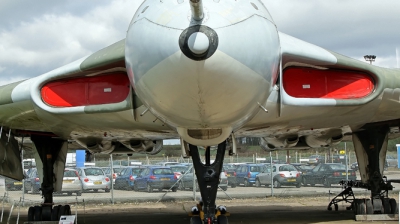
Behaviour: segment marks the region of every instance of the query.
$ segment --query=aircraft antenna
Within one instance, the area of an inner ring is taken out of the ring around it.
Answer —
[[[201,21],[204,17],[204,14],[202,0],[190,0],[189,2],[191,7],[192,17],[193,19],[197,21]]]

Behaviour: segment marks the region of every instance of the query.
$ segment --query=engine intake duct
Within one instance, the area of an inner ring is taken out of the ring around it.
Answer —
[[[305,136],[305,140],[307,145],[313,148],[323,147],[327,147],[333,145],[335,145],[339,143],[343,140],[343,134],[339,134],[341,135],[332,136],[328,135],[318,136],[309,135],[311,136]]]
[[[134,152],[140,153],[144,153],[152,155],[154,155],[158,153],[162,150],[163,146],[163,141],[161,140],[153,140],[155,141],[149,140],[132,140],[128,141],[120,141],[120,143],[124,145],[126,147]]]
[[[261,148],[267,151],[275,150],[280,149],[290,148],[294,147],[298,144],[299,140],[299,137],[297,136],[286,136],[278,138],[272,137],[264,137],[260,139],[260,144]]]
[[[125,153],[129,154],[133,152],[140,153],[144,153],[153,155],[158,153],[162,150],[163,146],[163,140],[137,140],[117,141],[113,141],[101,139],[80,139],[75,141],[83,147],[87,149],[93,154],[97,153],[108,154]]]

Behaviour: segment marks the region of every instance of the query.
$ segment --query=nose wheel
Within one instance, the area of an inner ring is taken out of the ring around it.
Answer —
[[[201,202],[194,207],[193,206],[191,213],[189,213],[189,217],[191,215],[190,224],[228,224],[228,218],[226,217],[230,216],[230,215],[229,211],[228,213],[225,206],[218,206],[213,217],[204,218],[204,211],[202,210],[203,204],[202,202]]]

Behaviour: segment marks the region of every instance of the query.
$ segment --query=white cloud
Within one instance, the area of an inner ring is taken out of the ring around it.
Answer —
[[[283,32],[298,38],[344,55],[363,60],[363,55],[370,54],[374,54],[378,57],[375,64],[386,67],[396,67],[395,57],[395,46],[399,46],[400,34],[400,30],[396,29],[396,24],[400,24],[400,16],[398,16],[398,10],[400,7],[400,1],[393,0],[389,0],[383,4],[377,4],[373,1],[357,0],[348,1],[334,0],[329,1],[323,0],[304,1],[290,0],[282,1],[263,1],[274,19],[279,30]]]
[[[131,18],[139,5],[138,1],[114,1],[107,5],[96,7],[90,11],[81,16],[68,12],[60,14],[45,14],[36,16],[30,20],[21,21],[10,29],[6,30],[0,30],[0,67],[4,68],[0,72],[0,81],[8,80],[4,74],[7,67],[10,72],[13,68],[18,72],[24,71],[24,74],[17,74],[27,77],[32,77],[48,71],[75,60],[109,45],[125,37],[125,32]]]
[[[24,78],[36,76],[82,57],[124,38],[130,21],[141,1],[120,0],[116,1],[100,1],[95,5],[89,2],[66,1],[62,3],[57,3],[47,0],[43,0],[38,3],[30,4],[38,10],[23,11],[21,6],[25,1],[0,2],[0,48],[0,82],[11,81],[10,76]],[[389,0],[383,4],[377,4],[373,1],[357,0],[348,1],[332,0],[316,0],[307,2],[295,0],[269,1],[263,0],[275,21],[279,30],[293,36],[333,51],[361,60],[364,54],[373,54],[377,55],[376,65],[387,67],[396,67],[396,62],[395,48],[400,46],[400,30],[396,28],[400,21],[398,14],[398,8],[400,8],[400,0]]]

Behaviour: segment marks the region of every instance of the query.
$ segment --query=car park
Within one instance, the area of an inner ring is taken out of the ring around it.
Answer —
[[[265,165],[261,164],[242,164],[236,169],[236,173],[237,185],[243,184],[246,187],[251,186],[256,183],[255,182],[256,176],[258,173],[263,171],[264,168],[265,170]]]
[[[358,169],[358,162],[355,162],[351,164],[350,168],[355,171],[359,170]]]
[[[82,193],[82,185],[78,171],[74,169],[66,168],[64,172],[64,174],[62,186],[62,190],[59,192],[54,192],[59,194],[68,193],[66,194],[71,195],[74,193],[78,196],[80,196]]]
[[[161,191],[164,189],[172,189],[173,192],[176,192],[178,188],[178,185],[173,186],[178,180],[176,176],[170,168],[166,166],[150,166],[142,169],[141,173],[137,177],[134,181],[134,190],[136,191],[145,190],[150,193],[155,189]]]
[[[321,155],[311,155],[308,159],[308,164],[316,165],[320,163],[325,163],[325,157]]]
[[[179,188],[179,190],[187,190],[185,189],[192,190],[193,188],[193,181],[194,181],[196,188],[197,191],[198,189],[197,178],[195,174],[194,176],[193,174],[193,168],[190,168],[188,172],[187,172],[180,178],[178,186]],[[228,177],[226,176],[224,171],[223,170],[220,174],[220,177],[218,187],[225,191],[227,190],[229,182],[228,181]],[[194,177],[194,179],[193,180],[193,175]]]
[[[256,187],[261,187],[259,186],[263,185],[267,186],[272,184],[273,183],[274,188],[278,188],[282,186],[295,186],[298,188],[302,187],[301,186],[301,174],[293,165],[289,164],[276,164],[272,165],[272,174],[271,171],[271,166],[266,166],[264,170],[257,174],[255,182]]]
[[[113,172],[111,175],[111,167],[110,167],[103,169],[104,173],[105,173],[105,175],[111,179],[112,179],[114,185],[115,181],[116,177],[117,178],[119,174],[126,166],[116,166],[114,167],[113,165]]]
[[[83,192],[93,190],[95,193],[99,190],[103,190],[106,192],[110,192],[111,184],[110,178],[106,176],[101,168],[95,167],[85,167],[81,168],[77,168],[77,169],[82,185]]]
[[[315,166],[311,165],[304,164],[300,163],[292,163],[294,164],[290,164],[292,165],[299,171],[301,175],[305,174],[311,171]]]
[[[22,181],[16,180],[6,177],[4,177],[5,190],[8,191],[17,191],[22,189],[23,183]]]
[[[341,160],[340,155],[331,155],[328,160],[328,162],[335,163],[341,163]]]
[[[36,160],[34,159],[24,159],[23,162],[24,171],[27,171],[32,168],[36,168]]]
[[[167,166],[178,165],[181,163],[177,162],[157,162],[159,163],[155,163],[154,165],[159,166]]]
[[[134,180],[136,179],[137,175],[141,173],[142,168],[138,166],[127,166],[129,167],[125,167],[116,178],[115,181],[114,188],[116,189],[133,190],[134,188]]]
[[[398,167],[398,161],[394,156],[390,155],[386,155],[386,161],[387,167]]]
[[[41,183],[37,169],[38,168],[31,168],[30,172],[28,176],[24,181],[24,189],[25,193],[31,192],[29,193],[33,194],[36,194],[40,192],[41,184]]]
[[[321,184],[325,186],[326,187],[330,187],[332,183],[333,184],[339,184],[340,181],[346,179],[346,166],[340,163],[320,163],[310,172],[307,173],[302,176],[302,182],[305,187],[309,184],[313,186],[317,184]],[[350,169],[351,170],[347,170],[347,175],[349,180],[351,180],[355,181],[356,179],[356,175],[355,171]]]
[[[183,174],[189,170],[189,166],[183,165],[173,165],[169,166],[174,173],[178,179],[180,178],[182,174]]]
[[[223,165],[223,171],[225,175],[227,178],[229,186],[231,186],[233,188],[237,186],[237,178],[236,169],[232,166],[227,165]]]

